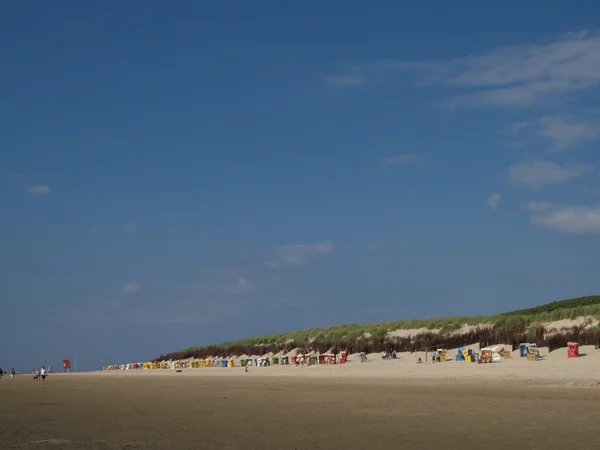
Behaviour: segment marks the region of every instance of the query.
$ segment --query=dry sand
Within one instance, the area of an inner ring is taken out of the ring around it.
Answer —
[[[187,369],[180,373],[168,370],[147,370],[51,375],[43,386],[26,375],[0,381],[0,448],[115,449],[137,448],[226,449],[384,449],[399,448],[422,449],[438,448],[453,449],[586,449],[598,448],[596,432],[600,417],[600,352],[591,347],[587,356],[569,360],[564,353],[554,352],[541,361],[532,362],[516,359],[485,365],[456,362],[417,365],[413,355],[401,355],[397,361],[374,360],[363,364],[353,361],[343,366],[281,367],[253,368],[247,373],[241,368],[219,368]]]

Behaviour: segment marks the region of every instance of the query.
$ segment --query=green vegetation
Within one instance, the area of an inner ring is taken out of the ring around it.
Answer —
[[[357,340],[367,336],[373,339],[384,338],[391,332],[397,330],[420,329],[438,332],[443,334],[457,331],[466,326],[474,326],[488,324],[498,328],[533,327],[537,324],[586,316],[600,318],[600,296],[587,296],[554,302],[532,308],[519,310],[487,316],[463,316],[417,320],[409,320],[371,324],[354,324],[336,325],[325,328],[314,328],[286,333],[274,334],[226,342],[214,347],[222,348],[235,347],[250,347],[260,345],[283,344],[287,342],[301,343]],[[183,351],[192,352],[204,347],[192,347]]]
[[[575,298],[552,302],[547,304],[531,308],[505,313],[503,315],[533,315],[547,313],[551,313],[555,311],[567,309],[571,310],[591,306],[596,306],[600,305],[600,296],[586,296],[584,297]]]

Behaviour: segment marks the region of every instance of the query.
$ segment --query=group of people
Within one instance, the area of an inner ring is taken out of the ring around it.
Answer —
[[[40,381],[40,379],[42,383],[44,383],[47,375],[47,371],[45,367],[43,365],[41,369],[36,368],[33,373],[34,375],[34,380]]]
[[[390,348],[389,351],[385,352],[382,353],[382,359],[396,359],[397,357],[396,352],[392,349],[394,348]]]
[[[16,373],[14,368],[12,368],[12,370],[8,373],[10,374],[10,378],[13,379]],[[0,368],[0,377],[1,379],[4,374],[2,368]]]

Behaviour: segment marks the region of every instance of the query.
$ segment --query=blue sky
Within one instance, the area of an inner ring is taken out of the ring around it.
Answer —
[[[0,295],[2,299],[0,366],[27,369],[76,357],[80,369],[154,357],[164,352],[258,334],[336,324],[498,312],[598,292],[600,214],[599,141],[600,34],[595,28],[600,6],[590,0],[569,8],[564,2],[503,2],[493,7],[476,2],[382,3],[367,8],[363,2],[305,2],[291,6],[276,2],[218,4],[214,2],[59,2],[5,3],[0,21],[1,91],[0,114]]]

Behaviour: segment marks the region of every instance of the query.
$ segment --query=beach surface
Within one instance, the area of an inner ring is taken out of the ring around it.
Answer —
[[[146,370],[60,374],[52,374],[43,385],[26,375],[0,381],[0,440],[2,448],[119,449],[141,448],[220,449],[386,449],[395,448],[428,449],[439,447],[449,449],[587,449],[598,448],[597,427],[600,422],[600,353],[589,351],[585,357],[570,360],[559,354],[535,362],[516,359],[482,365],[456,362],[417,364],[412,356],[401,355],[400,360],[363,363],[352,361],[343,366],[289,367],[232,368],[185,369],[181,372],[166,370]]]

